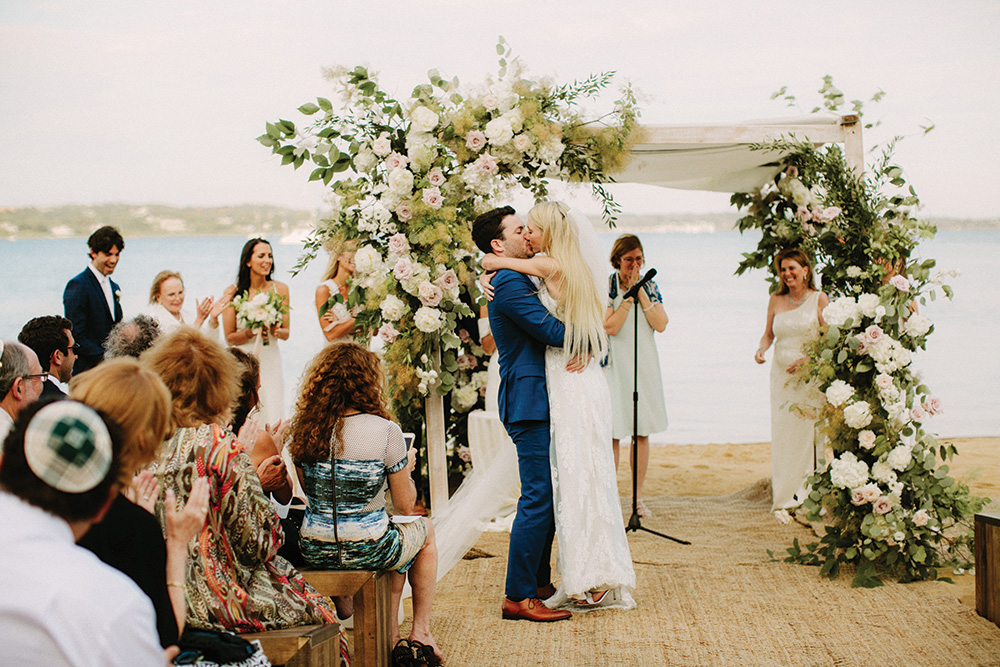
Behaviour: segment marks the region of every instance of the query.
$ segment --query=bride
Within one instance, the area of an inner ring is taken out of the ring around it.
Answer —
[[[546,352],[546,379],[550,404],[553,496],[558,547],[557,565],[561,579],[556,595],[545,602],[550,607],[567,606],[578,611],[596,607],[634,608],[631,592],[636,583],[618,495],[611,441],[610,392],[599,362],[608,349],[603,327],[603,261],[594,232],[587,219],[571,214],[565,203],[545,202],[533,207],[527,217],[525,238],[533,251],[547,253],[525,260],[486,254],[482,265],[489,271],[508,269],[542,278],[539,296],[547,309],[567,324],[564,349],[548,348]],[[591,359],[583,371],[575,374],[566,370],[567,358],[579,355]]]

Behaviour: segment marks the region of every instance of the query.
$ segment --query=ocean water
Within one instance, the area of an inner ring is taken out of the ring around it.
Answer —
[[[654,267],[671,323],[657,341],[669,422],[669,430],[651,437],[653,443],[759,442],[769,440],[768,365],[756,365],[752,357],[763,331],[768,294],[763,272],[733,276],[742,253],[753,249],[756,238],[732,232],[688,233],[641,233],[648,267]],[[938,299],[921,310],[936,324],[926,352],[917,353],[914,363],[927,385],[944,401],[945,412],[928,422],[928,428],[942,436],[1000,436],[1000,261],[1000,231],[945,231],[919,249],[921,257],[937,259],[939,268],[961,270],[961,275],[950,282],[956,293],[953,301]],[[166,268],[182,272],[188,299],[218,296],[235,278],[243,237],[181,237],[177,238],[129,238],[114,276],[122,291],[122,304],[127,318],[147,308],[152,276]],[[62,291],[67,280],[87,266],[88,256],[84,239],[0,241],[0,339],[14,339],[25,321],[37,315],[62,313]],[[274,243],[275,277],[291,286],[291,339],[281,344],[286,386],[286,413],[292,408],[301,373],[323,343],[314,308],[314,292],[324,268],[325,257],[318,258],[295,278],[288,273],[300,253],[300,246]],[[617,233],[604,233],[600,239],[608,253]]]

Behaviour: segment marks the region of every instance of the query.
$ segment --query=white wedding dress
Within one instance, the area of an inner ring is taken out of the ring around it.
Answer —
[[[612,418],[610,393],[606,378],[597,360],[593,360],[582,373],[571,373],[565,369],[566,359],[561,348],[548,348],[546,352],[546,379],[550,408],[551,439],[550,458],[553,480],[553,492],[557,545],[557,569],[560,579],[556,595],[545,603],[551,607],[566,605],[577,611],[587,610],[573,604],[568,598],[582,599],[591,588],[611,590],[614,602],[604,604],[601,608],[633,608],[636,604],[630,592],[635,589],[635,576],[620,504],[611,441]],[[554,313],[556,304],[543,285],[539,295],[545,308]]]

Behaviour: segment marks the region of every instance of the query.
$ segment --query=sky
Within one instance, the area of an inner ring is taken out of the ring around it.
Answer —
[[[482,1],[278,0],[136,2],[132,0],[11,0],[0,4],[0,207],[114,203],[214,206],[257,203],[308,209],[322,207],[323,186],[307,182],[308,171],[283,167],[256,139],[269,119],[304,119],[295,109],[316,97],[334,94],[321,68],[363,64],[378,72],[383,87],[404,101],[432,68],[473,88],[497,73],[496,40],[502,34],[524,65],[528,78],[565,82],[610,69],[639,89],[644,124],[728,123],[806,113],[820,101],[816,92],[827,73],[850,99],[867,99],[881,89],[888,95],[865,116],[884,123],[864,136],[866,148],[895,135],[907,135],[895,155],[930,216],[998,217],[993,187],[1000,137],[994,117],[1000,105],[1000,4],[993,0],[845,2],[838,3],[641,0]],[[728,211],[728,195],[621,184],[614,189],[626,213],[700,213]],[[784,85],[802,101],[797,109],[768,98]],[[919,126],[936,125],[926,136]],[[587,201],[585,192],[566,195]]]

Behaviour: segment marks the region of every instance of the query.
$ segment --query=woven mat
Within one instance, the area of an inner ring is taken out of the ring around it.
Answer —
[[[686,547],[642,531],[628,534],[637,576],[637,610],[610,610],[575,615],[572,620],[549,624],[503,621],[500,617],[508,538],[506,533],[485,533],[468,559],[461,561],[437,586],[431,627],[450,667],[508,665],[763,665],[818,666],[923,665],[1000,666],[1000,629],[933,583],[890,584],[878,589],[851,589],[848,575],[832,581],[820,576],[815,568],[770,561],[766,549],[782,554],[794,536],[810,542],[811,529],[797,524],[780,525],[769,515],[770,489],[766,479],[741,492],[724,497],[646,499],[654,517],[643,520],[643,526],[693,542]]]

